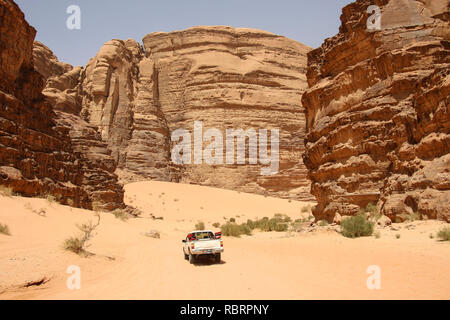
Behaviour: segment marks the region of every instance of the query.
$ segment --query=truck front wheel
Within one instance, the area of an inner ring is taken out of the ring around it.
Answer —
[[[193,253],[189,252],[189,261],[192,265],[194,263],[195,257],[191,254]]]

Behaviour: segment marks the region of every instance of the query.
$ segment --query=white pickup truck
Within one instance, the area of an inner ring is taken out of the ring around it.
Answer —
[[[201,255],[208,256],[214,258],[216,263],[220,263],[221,259],[221,254],[224,250],[223,245],[223,241],[221,238],[221,233],[215,233],[209,230],[204,230],[202,231],[193,231],[188,234],[185,239],[182,240],[183,246],[183,250],[184,258],[192,264]]]

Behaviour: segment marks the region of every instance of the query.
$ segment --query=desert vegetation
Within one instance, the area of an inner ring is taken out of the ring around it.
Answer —
[[[197,230],[205,230],[205,226],[204,222],[200,221],[195,225],[194,229]]]
[[[118,219],[122,221],[126,221],[131,217],[123,210],[121,209],[117,209],[112,212],[114,216]]]
[[[374,229],[374,223],[369,221],[365,213],[360,213],[355,216],[344,219],[341,223],[341,232],[343,236],[350,238],[354,238],[368,236],[372,236]]]
[[[365,207],[367,208],[362,208],[359,210],[359,214],[361,215],[365,215],[367,216],[369,220],[377,221],[381,218],[381,214],[378,208],[375,204],[371,203],[367,203],[369,204]]]
[[[441,240],[442,241],[450,241],[450,227],[443,227],[437,234],[437,238]]]
[[[0,234],[9,235],[11,235],[8,225],[5,224],[1,224],[0,222]]]
[[[242,235],[251,235],[251,230],[247,224],[243,223],[244,224],[239,224],[231,222],[227,222],[227,223],[221,226],[221,231],[224,236],[239,237]]]
[[[238,237],[242,235],[251,235],[253,230],[257,229],[263,232],[284,232],[291,228],[295,229],[299,224],[308,221],[308,219],[298,219],[294,221],[287,215],[279,214],[275,214],[272,218],[266,217],[259,219],[252,220],[248,219],[246,223],[239,224],[234,221],[231,221],[232,219],[227,223],[221,226],[221,231],[224,236],[229,236]]]
[[[24,206],[25,209],[29,210],[38,215],[44,217],[46,217],[47,213],[47,210],[45,208],[35,209],[32,207],[31,203],[27,202]]]
[[[74,237],[67,238],[64,242],[64,249],[75,253],[82,256],[87,256],[91,254],[86,250],[89,246],[89,241],[93,238],[95,229],[100,225],[100,215],[96,213],[97,221],[95,223],[91,221],[85,224],[77,225],[77,228],[81,231],[81,235]]]

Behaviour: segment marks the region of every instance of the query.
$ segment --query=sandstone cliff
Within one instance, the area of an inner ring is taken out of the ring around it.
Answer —
[[[117,184],[117,176],[114,175],[115,165],[113,161],[108,162],[101,158],[96,162],[85,157],[80,151],[81,147],[76,144],[76,135],[69,136],[71,126],[67,125],[72,119],[68,118],[60,122],[50,103],[46,101],[42,93],[45,83],[45,78],[34,70],[33,55],[33,43],[36,31],[25,21],[23,13],[12,0],[0,0],[0,107],[0,184],[9,186],[14,192],[29,196],[53,196],[62,203],[85,208],[92,208],[92,201],[98,201],[104,209],[124,208],[122,187]],[[42,46],[37,44],[34,57],[42,55],[50,59],[39,59],[42,63],[37,65],[47,77],[55,73],[60,75],[72,67],[55,62],[53,56]],[[91,134],[95,136],[95,130]]]
[[[51,77],[55,76],[59,76],[71,70],[72,70],[72,66],[68,64],[60,62],[50,49],[41,43],[42,42],[35,41],[33,45],[33,60],[35,67],[44,78],[46,80]]]
[[[345,7],[341,17],[342,24],[337,35],[325,41],[322,46],[308,54],[308,83],[310,87],[302,99],[307,119],[307,139],[304,160],[309,170],[309,176],[312,181],[311,191],[318,201],[318,205],[314,210],[315,219],[325,219],[332,221],[336,213],[343,215],[352,215],[370,202],[377,203],[382,213],[394,220],[402,221],[413,212],[417,212],[424,217],[450,220],[450,44],[449,3],[444,0],[422,1],[396,0],[360,0]],[[381,8],[381,30],[372,32],[367,30],[366,23],[369,16],[366,12],[368,6],[375,4]]]
[[[264,31],[226,27],[195,27],[186,30],[167,33],[152,33],[143,38],[144,48],[134,40],[114,40],[107,42],[85,68],[54,77],[53,81],[48,81],[45,93],[59,109],[78,115],[88,123],[98,128],[102,140],[106,142],[118,167],[117,172],[124,182],[151,179],[199,184],[295,199],[311,199],[306,168],[300,160],[304,151],[305,119],[300,97],[306,88],[306,55],[310,48],[299,43]],[[272,176],[264,176],[260,174],[261,165],[216,165],[195,164],[174,165],[171,160],[171,132],[181,128],[193,132],[194,121],[202,121],[204,130],[215,128],[225,134],[225,129],[280,129],[280,161],[279,172]],[[78,77],[78,84],[70,81]]]

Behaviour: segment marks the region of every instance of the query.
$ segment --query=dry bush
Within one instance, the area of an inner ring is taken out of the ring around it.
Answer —
[[[122,220],[120,221],[125,221],[129,219],[129,215],[125,212],[123,211],[125,210],[117,209],[112,212],[113,214],[116,218]]]
[[[442,241],[450,241],[450,227],[444,227],[438,232],[437,237]]]
[[[205,226],[204,222],[199,221],[195,226],[194,229],[197,230],[202,231],[200,230],[205,230]]]
[[[64,241],[64,249],[75,253],[79,255],[83,255],[86,256],[90,254],[86,250],[89,246],[88,242],[93,238],[95,229],[100,225],[100,216],[98,213],[96,216],[98,220],[95,224],[91,221],[85,224],[77,225],[77,228],[81,231],[81,235],[77,237],[70,237]]]
[[[7,236],[11,235],[8,225],[4,224],[1,224],[0,222],[0,234],[9,235]]]

